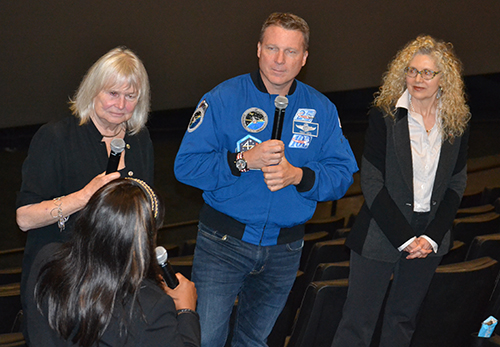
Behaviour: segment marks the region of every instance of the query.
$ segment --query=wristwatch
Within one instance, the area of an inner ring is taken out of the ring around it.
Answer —
[[[238,152],[236,158],[235,162],[234,162],[237,169],[241,172],[248,172],[249,170],[247,167],[247,163],[243,156],[243,152]]]

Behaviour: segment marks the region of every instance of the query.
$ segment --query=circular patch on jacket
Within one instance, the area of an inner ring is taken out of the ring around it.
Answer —
[[[268,117],[266,113],[261,109],[253,107],[246,110],[243,114],[241,120],[243,127],[248,131],[252,133],[257,133],[265,129],[268,123]]]
[[[198,128],[201,124],[203,122],[204,116],[208,107],[208,103],[204,100],[203,100],[194,112],[190,120],[188,127],[188,132],[192,132]]]

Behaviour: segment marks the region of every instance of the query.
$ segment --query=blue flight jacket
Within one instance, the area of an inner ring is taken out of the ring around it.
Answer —
[[[318,201],[337,200],[343,196],[353,181],[353,174],[359,169],[347,139],[343,135],[336,107],[328,98],[308,85],[295,79],[289,93],[281,139],[285,145],[285,156],[292,165],[303,169],[304,176],[300,185],[287,187],[272,193],[264,182],[262,171],[258,170],[240,173],[234,166],[235,153],[246,149],[250,146],[270,139],[274,121],[276,96],[268,93],[258,72],[242,75],[225,81],[203,96],[191,120],[176,157],[174,168],[176,178],[181,182],[203,190],[203,198],[210,207],[244,224],[244,231],[240,238],[247,243],[266,246],[278,244],[280,235],[285,229],[303,224],[312,217]],[[287,242],[294,241],[286,237]]]

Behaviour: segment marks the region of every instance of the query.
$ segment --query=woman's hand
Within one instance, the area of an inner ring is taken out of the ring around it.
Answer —
[[[420,237],[416,239],[404,249],[406,252],[411,253],[405,258],[407,259],[426,258],[428,254],[432,253],[432,247],[430,243],[424,238]]]
[[[17,209],[16,214],[16,220],[19,227],[22,231],[28,231],[32,229],[38,228],[53,224],[58,222],[58,209],[59,207],[64,217],[69,216],[76,212],[80,211],[85,206],[92,195],[101,187],[111,181],[120,177],[118,171],[107,175],[104,173],[98,175],[89,182],[85,187],[78,191],[63,197],[60,197],[56,204],[53,200],[48,200],[33,204],[23,206]]]
[[[177,310],[184,309],[189,309],[194,311],[196,308],[197,294],[196,289],[194,283],[189,280],[179,273],[176,273],[176,277],[177,277],[179,281],[179,285],[175,289],[171,289],[165,285],[163,286],[163,290],[173,299]]]

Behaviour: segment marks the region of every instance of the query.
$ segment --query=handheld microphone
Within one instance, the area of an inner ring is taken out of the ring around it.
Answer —
[[[124,140],[120,138],[114,138],[111,142],[110,146],[111,148],[110,154],[106,171],[106,175],[107,174],[117,171],[121,155],[126,145]]]
[[[157,246],[155,250],[157,260],[160,266],[163,271],[163,277],[165,282],[169,288],[173,289],[178,286],[179,282],[172,267],[168,261],[168,254],[165,248],[161,246]]]
[[[285,110],[288,104],[288,100],[286,97],[282,96],[277,96],[275,99],[275,107],[276,107],[271,139],[281,139],[281,135],[283,126],[284,118],[285,114]]]

